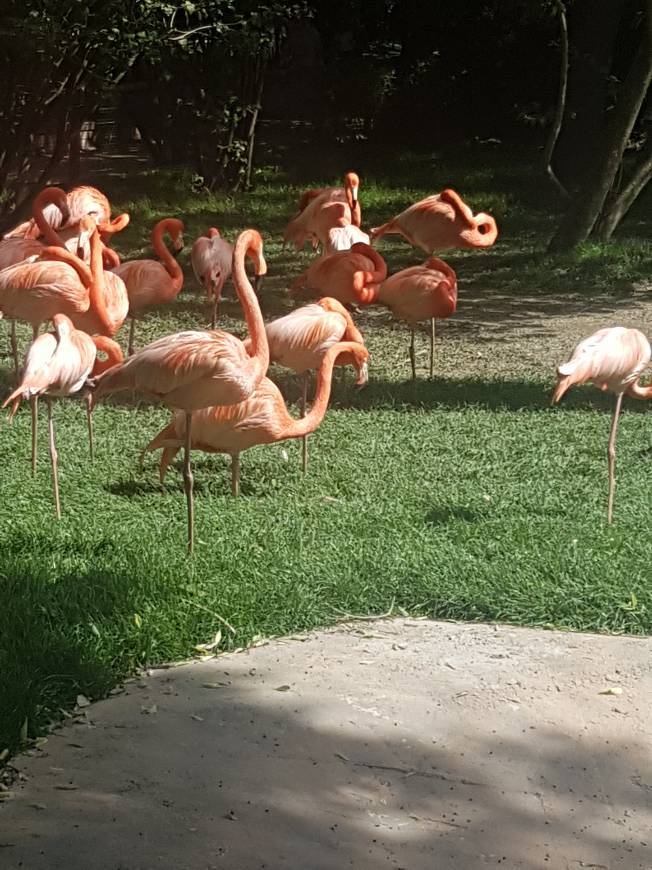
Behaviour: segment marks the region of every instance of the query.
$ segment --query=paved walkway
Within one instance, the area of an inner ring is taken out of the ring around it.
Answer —
[[[652,685],[649,641],[422,621],[409,619],[349,625],[178,668],[157,671],[127,685],[125,693],[86,708],[79,720],[54,733],[36,756],[18,760],[26,778],[0,810],[0,866],[5,870],[223,870],[322,870],[400,868],[407,870],[473,870],[477,868],[642,868],[652,868]]]

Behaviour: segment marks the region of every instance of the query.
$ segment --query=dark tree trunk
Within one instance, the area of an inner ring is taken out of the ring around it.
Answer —
[[[544,171],[564,199],[568,199],[569,195],[557,176],[552,166],[552,158],[560,133],[565,109],[567,89],[569,48],[566,9],[562,0],[557,0],[556,4],[560,30],[560,64],[557,106],[547,141],[544,149],[543,160]]]
[[[647,28],[644,33],[637,53],[622,87],[618,101],[612,112],[598,152],[595,174],[590,177],[568,210],[550,243],[549,250],[554,251],[569,250],[585,240],[590,234],[611,189],[621,164],[626,145],[646,95],[652,75],[652,56]]]
[[[600,242],[608,242],[619,224],[652,177],[652,142],[648,140],[647,147],[634,168],[628,181],[619,192],[612,191],[607,198],[593,233]]]

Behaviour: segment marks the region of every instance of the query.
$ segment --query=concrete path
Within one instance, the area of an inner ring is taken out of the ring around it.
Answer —
[[[396,868],[411,870],[472,870],[476,868],[624,868],[652,868],[652,685],[649,641],[412,620],[397,620],[349,625],[178,668],[157,671],[127,685],[125,693],[86,708],[82,717],[51,736],[36,756],[18,759],[25,778],[0,809],[0,866],[5,870],[223,870],[322,870]]]

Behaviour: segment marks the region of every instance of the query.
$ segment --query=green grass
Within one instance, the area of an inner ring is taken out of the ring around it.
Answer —
[[[408,156],[395,162],[396,188],[388,184],[393,167],[371,161],[364,192],[365,224],[379,223],[411,199],[454,181],[475,207],[494,211],[504,233],[489,253],[452,252],[448,258],[460,276],[460,304],[456,317],[438,327],[437,379],[408,383],[407,330],[374,309],[358,319],[372,352],[370,386],[358,393],[348,381],[336,382],[331,410],[310,443],[310,474],[301,476],[299,443],[254,448],[242,456],[242,498],[230,499],[226,457],[195,455],[197,546],[193,561],[185,555],[185,507],[179,471],[171,471],[165,489],[158,484],[155,456],[148,457],[143,475],[136,470],[139,450],[170,417],[164,408],[126,400],[101,406],[96,412],[96,461],[88,463],[84,407],[73,400],[55,405],[64,519],[55,523],[42,412],[40,466],[34,479],[29,470],[29,412],[22,409],[11,426],[1,424],[0,584],[0,747],[18,747],[23,724],[33,737],[73,705],[77,693],[99,698],[136,667],[188,656],[196,644],[211,640],[221,626],[223,649],[246,645],[257,635],[274,635],[325,624],[345,613],[379,613],[393,607],[429,616],[641,634],[652,632],[651,430],[645,406],[628,401],[620,429],[615,525],[606,527],[606,449],[611,401],[591,388],[575,391],[560,409],[547,406],[556,361],[595,327],[621,321],[650,330],[650,308],[642,278],[651,258],[636,214],[612,247],[588,245],[572,257],[550,258],[542,250],[555,218],[545,192],[531,192],[527,165],[469,170],[453,164],[433,172],[433,158]],[[104,184],[132,215],[132,225],[117,244],[122,254],[133,257],[146,247],[149,227],[160,216],[177,213],[186,220],[189,240],[211,223],[231,235],[246,224],[263,228],[271,273],[261,300],[267,318],[292,307],[283,290],[309,259],[283,250],[277,240],[300,189],[319,177],[300,184],[261,175],[256,192],[234,199],[192,194],[184,177],[161,173]],[[186,290],[171,307],[149,314],[137,333],[139,343],[179,328],[205,323],[207,312],[189,276]],[[393,270],[422,259],[405,244],[395,239],[381,246]],[[299,382],[285,372],[275,371],[291,404],[298,400]],[[224,326],[243,333],[237,304],[226,303]],[[425,366],[426,334],[419,336],[420,361]],[[4,355],[2,388],[9,385],[8,357]],[[219,620],[221,616],[237,630],[235,637]]]

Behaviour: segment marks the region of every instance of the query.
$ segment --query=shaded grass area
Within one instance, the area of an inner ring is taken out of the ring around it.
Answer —
[[[392,604],[409,612],[454,619],[490,620],[587,630],[646,633],[652,631],[649,567],[652,562],[650,479],[652,433],[644,404],[628,402],[620,430],[615,526],[606,528],[606,449],[611,401],[590,388],[573,392],[560,410],[547,407],[555,359],[575,342],[586,310],[610,325],[620,316],[650,318],[638,285],[649,269],[650,250],[641,213],[633,214],[628,234],[609,248],[589,244],[571,257],[551,258],[542,251],[555,219],[550,193],[529,184],[527,163],[507,167],[489,155],[485,166],[441,164],[436,155],[405,155],[388,164],[369,154],[364,193],[365,225],[376,225],[417,197],[452,184],[477,208],[494,212],[502,229],[501,241],[489,253],[450,252],[460,279],[460,306],[456,317],[438,327],[437,379],[407,383],[407,331],[374,309],[358,318],[372,351],[371,383],[360,393],[347,381],[336,380],[331,408],[321,429],[311,439],[310,474],[301,476],[299,443],[254,448],[242,458],[242,499],[228,497],[228,461],[221,456],[195,456],[197,552],[193,562],[185,558],[185,510],[180,473],[170,473],[166,487],[159,486],[154,456],[148,457],[143,475],[136,470],[139,451],[170,417],[164,409],[126,397],[96,410],[96,463],[88,462],[83,405],[70,400],[56,405],[64,520],[55,523],[43,430],[37,478],[29,470],[29,411],[22,410],[11,427],[1,423],[0,586],[0,748],[17,746],[24,721],[32,737],[73,705],[77,693],[99,698],[136,667],[184,657],[222,628],[222,649],[246,645],[252,638],[320,626],[345,613],[384,613]],[[212,223],[230,237],[247,224],[263,228],[270,273],[260,302],[268,319],[294,307],[283,290],[310,257],[281,249],[279,236],[301,188],[331,179],[265,171],[255,192],[235,198],[193,193],[187,176],[165,173],[95,178],[132,217],[132,224],[116,243],[123,257],[143,255],[152,222],[171,213],[185,218],[189,240]],[[171,306],[149,314],[138,325],[137,344],[178,329],[205,325],[208,313],[187,269],[187,289]],[[392,271],[423,259],[400,240],[381,245]],[[298,380],[280,369],[273,372],[291,404],[300,396]],[[223,327],[244,334],[239,306],[225,301]],[[3,342],[2,393],[9,384],[8,359]],[[420,361],[426,360],[425,336],[419,336]]]

